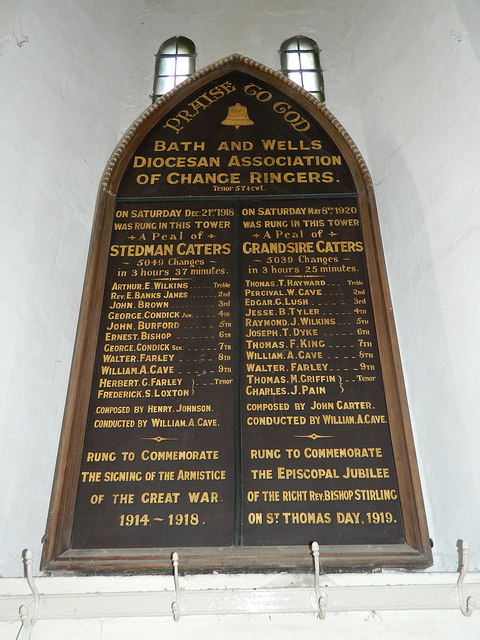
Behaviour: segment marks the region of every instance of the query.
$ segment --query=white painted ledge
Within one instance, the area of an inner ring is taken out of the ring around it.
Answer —
[[[101,618],[134,618],[172,616],[172,603],[176,600],[173,578],[166,576],[104,576],[100,577],[41,577],[34,580],[40,594],[39,619],[50,620]],[[256,575],[216,575],[180,576],[180,616],[268,613],[317,613],[313,575]],[[461,615],[456,573],[383,573],[379,574],[333,574],[320,577],[320,589],[326,597],[325,613],[359,611],[382,611],[457,610]],[[8,621],[19,620],[19,607],[25,604],[31,616],[33,611],[33,597],[26,580],[21,578],[0,579],[0,620]],[[480,609],[480,574],[474,573],[466,576],[463,586],[463,600],[474,597]]]

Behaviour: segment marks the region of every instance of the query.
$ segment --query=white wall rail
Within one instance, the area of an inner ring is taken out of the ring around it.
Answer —
[[[480,600],[480,574],[474,573],[468,574],[468,545],[463,541],[460,546],[460,569],[456,582],[454,573],[419,573],[397,572],[342,574],[320,574],[318,544],[312,543],[314,575],[297,574],[259,575],[203,575],[178,577],[181,560],[176,553],[172,554],[173,578],[166,576],[41,577],[34,580],[31,572],[32,554],[29,550],[24,552],[25,577],[30,596],[23,580],[13,578],[0,580],[0,620],[9,621],[21,619],[21,625],[17,640],[33,638],[33,627],[38,620],[101,618],[133,618],[171,616],[178,622],[184,616],[269,613],[304,613],[315,614],[321,619],[334,612],[371,611],[457,610],[469,618],[474,612],[476,600]]]

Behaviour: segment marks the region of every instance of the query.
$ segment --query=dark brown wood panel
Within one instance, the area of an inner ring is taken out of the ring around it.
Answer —
[[[181,552],[182,565],[192,570],[310,567],[309,542],[318,540],[324,567],[428,566],[431,557],[370,176],[356,147],[334,117],[313,98],[277,74],[236,55],[201,72],[147,110],[129,130],[112,157],[101,181],[42,564],[45,570],[94,572],[168,570],[172,550]]]

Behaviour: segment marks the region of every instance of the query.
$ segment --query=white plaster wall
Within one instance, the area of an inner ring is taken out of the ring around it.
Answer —
[[[160,638],[173,638],[177,640],[202,640],[209,638],[240,640],[247,638],[267,640],[289,640],[300,637],[304,640],[339,640],[345,638],[353,638],[357,640],[450,640],[455,637],[465,640],[478,640],[479,627],[477,619],[463,618],[459,612],[388,612],[379,614],[375,612],[334,614],[323,620],[317,619],[313,614],[239,615],[219,617],[199,616],[175,622],[171,619],[136,618],[132,619],[64,621],[39,621],[34,629],[34,640],[64,640],[65,636],[70,640],[129,640],[133,638],[149,640]],[[6,640],[14,640],[19,628],[18,623],[0,624]]]
[[[478,15],[472,2],[461,16],[453,0],[304,0],[299,5],[286,0],[205,0],[201,2],[154,0],[21,0],[0,6],[0,189],[3,238],[0,256],[0,541],[0,576],[21,576],[21,549],[33,547],[38,564],[55,462],[97,186],[108,156],[129,124],[149,102],[155,53],[161,41],[175,34],[187,35],[197,43],[199,68],[236,51],[278,69],[277,49],[284,38],[300,33],[313,37],[322,49],[328,106],[345,126],[367,159],[375,184],[401,350],[434,551],[435,570],[456,570],[456,539],[469,539],[475,567],[480,568],[480,476],[476,463],[480,442],[476,406],[480,341],[478,336],[480,301],[475,279],[479,261],[478,201],[480,71],[463,20],[473,25]],[[128,621],[40,622],[34,633],[36,639],[154,637],[160,632],[185,637],[262,635],[282,639],[300,631],[306,639],[324,631],[326,637],[448,638],[456,631],[463,638],[478,637],[478,622],[447,612],[433,614],[341,614],[321,623],[304,616],[277,616],[171,621]],[[18,625],[0,626],[0,637],[13,638]]]
[[[477,0],[454,0],[461,19],[463,28],[460,32],[455,34],[460,42],[465,38],[471,45],[474,53],[480,62],[480,9]]]

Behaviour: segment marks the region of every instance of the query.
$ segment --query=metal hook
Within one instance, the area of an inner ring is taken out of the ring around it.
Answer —
[[[31,627],[35,624],[38,618],[40,605],[40,595],[37,589],[33,578],[32,571],[32,565],[33,553],[30,549],[26,549],[23,554],[25,570],[26,574],[26,578],[34,597],[34,606],[33,615],[30,619]]]
[[[463,615],[467,617],[471,616],[476,603],[475,599],[472,595],[465,598],[463,591],[463,581],[468,569],[469,551],[469,545],[467,541],[461,540],[460,543],[461,559],[460,572],[457,581],[457,590],[460,609]]]
[[[311,543],[311,550],[313,555],[314,561],[314,569],[315,573],[314,578],[314,583],[316,604],[318,609],[318,617],[323,620],[326,616],[326,607],[328,598],[325,592],[320,589],[320,582],[319,578],[320,572],[319,549],[319,544],[315,541]]]
[[[172,604],[172,610],[174,621],[178,622],[180,618],[180,591],[179,587],[178,564],[179,560],[177,552],[172,552],[172,560],[174,576],[175,592],[175,600]]]
[[[16,640],[28,640],[31,638],[31,634],[32,628],[29,616],[27,607],[25,605],[21,605],[19,611],[20,616],[22,624],[19,631]]]
[[[32,573],[32,566],[33,552],[29,549],[25,549],[23,553],[24,570],[27,581],[34,597],[34,602],[33,615],[30,616],[27,606],[23,605],[19,608],[19,613],[21,621],[21,626],[16,640],[27,640],[31,637],[33,625],[35,624],[39,616],[40,600],[40,595],[35,584]]]

